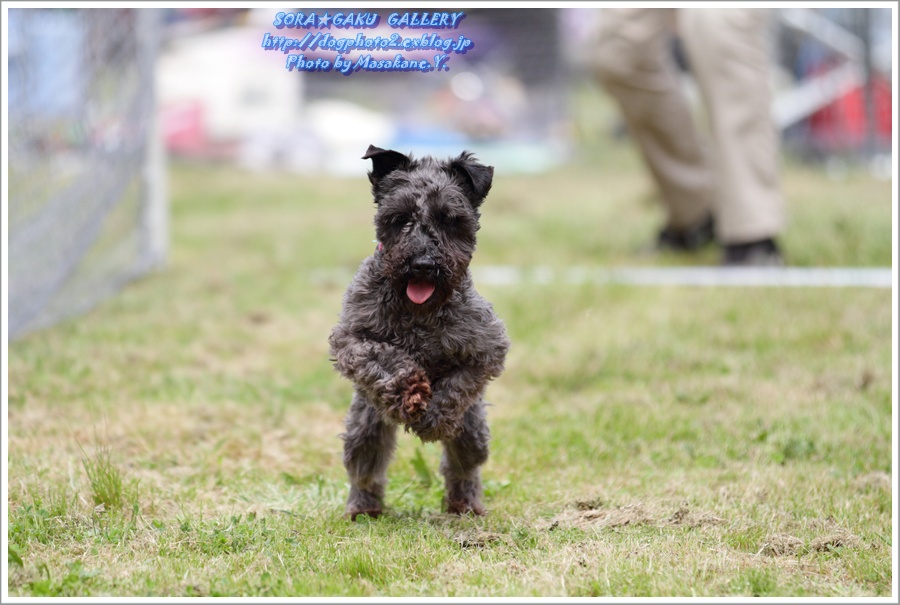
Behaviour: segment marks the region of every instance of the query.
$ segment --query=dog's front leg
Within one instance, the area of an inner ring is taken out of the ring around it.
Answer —
[[[408,424],[409,428],[424,441],[433,441],[453,439],[462,431],[467,410],[479,402],[489,379],[485,374],[483,367],[466,366],[457,369],[433,381],[430,403],[420,417]]]
[[[387,343],[377,341],[358,336],[338,325],[330,337],[331,353],[335,368],[344,376],[353,382],[375,408],[387,418],[399,423],[408,424],[421,417],[428,405],[432,394],[430,381],[422,368],[404,351]]]
[[[501,323],[498,321],[484,326],[484,346],[469,356],[465,363],[454,368],[437,377],[433,377],[431,388],[433,392],[430,403],[420,418],[409,424],[409,428],[424,441],[433,441],[454,439],[463,430],[465,414],[471,407],[480,402],[488,382],[501,374],[510,344]]]

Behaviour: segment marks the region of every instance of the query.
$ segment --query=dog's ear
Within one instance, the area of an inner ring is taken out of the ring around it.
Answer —
[[[390,150],[386,150],[370,145],[362,159],[372,159],[373,168],[368,174],[370,182],[374,185],[383,177],[398,169],[402,168],[408,165],[410,161],[409,157],[396,151]]]
[[[471,152],[465,151],[458,157],[452,160],[450,164],[451,170],[458,175],[470,191],[473,205],[478,208],[484,200],[491,188],[494,170],[494,166],[484,166],[476,160]]]

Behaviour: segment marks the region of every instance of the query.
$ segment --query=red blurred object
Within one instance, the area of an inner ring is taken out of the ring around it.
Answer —
[[[163,107],[160,115],[166,149],[172,153],[189,155],[202,153],[206,146],[206,136],[204,127],[203,104],[199,101],[184,101]]]
[[[861,85],[848,92],[812,115],[809,120],[810,133],[813,140],[820,148],[831,151],[845,151],[858,149],[865,144],[866,132],[866,115],[864,89]],[[875,143],[890,143],[892,134],[892,113],[891,109],[892,93],[890,83],[880,76],[874,76],[870,83],[873,102],[873,114]]]

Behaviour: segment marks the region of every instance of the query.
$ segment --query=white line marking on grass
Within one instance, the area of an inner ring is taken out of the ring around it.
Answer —
[[[496,286],[539,285],[560,284],[571,285],[594,284],[621,284],[645,286],[717,286],[740,287],[841,287],[892,288],[893,271],[890,267],[868,268],[817,268],[795,267],[758,268],[702,267],[591,267],[579,266],[557,269],[541,266],[527,267],[487,265],[471,267],[473,277],[477,285]],[[313,284],[347,285],[354,274],[343,268],[322,268],[310,271],[309,278]]]

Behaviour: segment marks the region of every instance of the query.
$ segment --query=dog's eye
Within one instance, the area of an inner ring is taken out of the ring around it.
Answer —
[[[443,225],[450,226],[455,225],[457,221],[457,217],[455,215],[447,213],[443,213],[439,216],[439,220]]]
[[[409,215],[403,213],[399,213],[392,216],[390,222],[391,226],[400,227],[406,225],[409,221]]]

